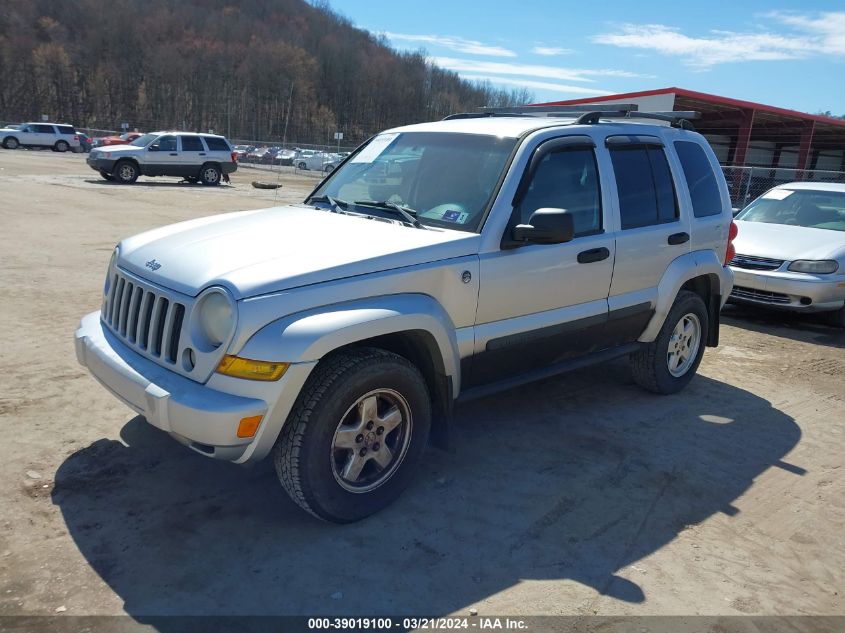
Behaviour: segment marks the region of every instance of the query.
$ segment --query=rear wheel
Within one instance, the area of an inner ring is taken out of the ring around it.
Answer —
[[[428,436],[431,414],[429,394],[425,381],[416,367],[403,357],[376,348],[363,348],[338,354],[321,362],[303,388],[274,448],[274,462],[279,479],[291,498],[304,509],[321,519],[342,523],[357,521],[382,509],[394,501],[408,485],[418,464]]]
[[[7,149],[13,150],[18,148],[20,144],[17,138],[13,137],[6,137],[3,141],[3,147]]]
[[[68,150],[70,146],[69,145],[66,141],[61,140],[57,142],[56,143],[54,147],[56,151],[64,153],[64,152],[69,151]]]
[[[214,186],[219,185],[221,176],[221,171],[219,167],[213,164],[208,163],[203,165],[200,171],[200,180],[203,185],[210,186]]]
[[[300,162],[297,164],[297,168],[301,170],[306,170],[307,168],[307,166],[305,162]]]
[[[655,393],[666,394],[676,393],[684,388],[695,374],[703,354],[709,326],[708,316],[706,306],[700,296],[690,291],[680,291],[656,339],[629,357],[634,379],[640,386]]]
[[[138,165],[131,161],[124,160],[119,162],[118,162],[112,175],[119,182],[123,184],[131,184],[135,182],[139,175]]]

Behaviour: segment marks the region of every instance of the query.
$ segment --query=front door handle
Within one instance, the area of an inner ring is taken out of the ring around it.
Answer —
[[[668,237],[668,245],[678,245],[683,244],[689,241],[690,237],[688,233],[682,232],[673,234]]]
[[[610,255],[610,250],[604,247],[589,249],[578,254],[577,259],[578,263],[589,263],[601,261],[607,259]]]
[[[168,155],[173,156],[178,156],[178,153],[173,152],[175,153],[171,153]]]

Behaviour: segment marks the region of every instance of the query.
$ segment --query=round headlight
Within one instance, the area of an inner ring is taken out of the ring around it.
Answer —
[[[199,322],[202,332],[210,344],[215,347],[223,343],[230,335],[235,323],[235,315],[230,301],[221,292],[213,292],[203,298],[200,305]]]

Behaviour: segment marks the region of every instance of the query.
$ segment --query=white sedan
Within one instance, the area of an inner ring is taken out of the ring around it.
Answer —
[[[294,163],[297,168],[305,170],[313,170],[328,173],[335,169],[342,159],[335,154],[320,152],[305,155],[304,153],[294,160]]]
[[[738,235],[734,242],[736,253],[730,264],[734,274],[734,287],[730,297],[730,302],[753,304],[774,308],[806,312],[829,312],[834,324],[845,328],[845,183],[795,182],[775,187],[756,199],[737,215]]]

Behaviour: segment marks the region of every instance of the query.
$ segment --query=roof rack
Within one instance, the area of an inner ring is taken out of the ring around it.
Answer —
[[[612,104],[617,109],[611,110],[602,110],[607,104],[582,104],[575,106],[526,106],[495,108],[481,107],[478,112],[460,113],[447,116],[443,120],[495,117],[520,117],[575,118],[575,124],[596,124],[602,119],[622,118],[659,120],[667,122],[674,127],[691,130],[695,130],[690,121],[701,117],[700,112],[688,111],[639,111],[639,104]]]

